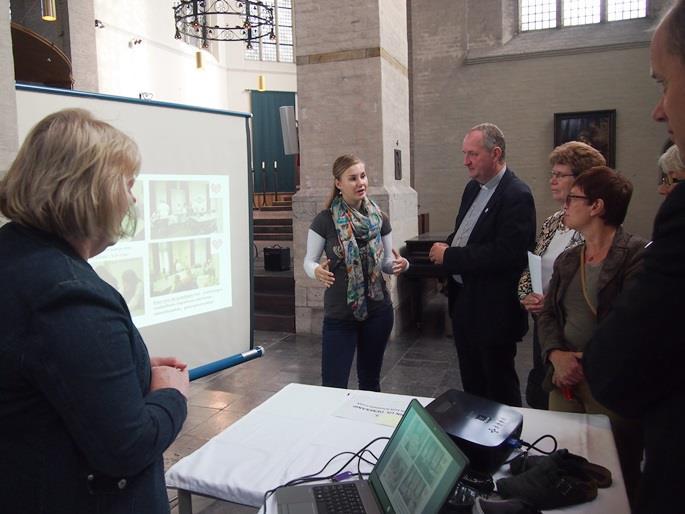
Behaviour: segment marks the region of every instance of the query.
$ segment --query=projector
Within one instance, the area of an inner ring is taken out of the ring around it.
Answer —
[[[460,391],[450,389],[431,402],[426,408],[450,437],[470,460],[470,468],[483,473],[492,474],[503,464],[515,446],[514,441],[520,437],[523,424],[523,417],[521,413],[508,406]]]

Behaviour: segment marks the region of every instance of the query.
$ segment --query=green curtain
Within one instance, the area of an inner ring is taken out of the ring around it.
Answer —
[[[254,188],[255,192],[295,192],[295,156],[284,154],[283,142],[280,119],[279,106],[295,106],[295,92],[264,92],[252,91],[251,96],[252,111],[253,151],[255,174],[255,181]],[[275,161],[277,165],[274,172],[274,165]]]

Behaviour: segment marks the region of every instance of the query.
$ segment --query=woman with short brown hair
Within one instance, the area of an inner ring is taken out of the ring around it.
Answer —
[[[632,184],[627,178],[604,165],[587,170],[577,178],[566,198],[564,210],[564,224],[583,235],[583,243],[563,252],[556,260],[543,310],[538,318],[538,323],[543,362],[549,367],[544,387],[549,393],[549,409],[558,411],[608,415],[610,420],[629,497],[633,500],[639,479],[642,453],[642,434],[639,422],[621,417],[595,400],[586,381],[581,359],[584,350],[597,326],[611,311],[618,294],[629,288],[641,267],[646,240],[622,230],[622,226],[633,191]]]

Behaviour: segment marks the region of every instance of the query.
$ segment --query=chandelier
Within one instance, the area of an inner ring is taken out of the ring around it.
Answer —
[[[201,40],[203,49],[209,47],[208,41],[245,41],[248,49],[252,49],[252,42],[267,36],[271,39],[275,39],[273,7],[268,6],[265,2],[257,0],[178,0],[173,7],[175,23],[175,39],[181,39],[183,35]]]

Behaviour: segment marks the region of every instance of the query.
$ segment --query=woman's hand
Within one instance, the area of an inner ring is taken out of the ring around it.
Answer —
[[[167,366],[177,368],[181,370],[187,369],[187,364],[179,360],[175,357],[151,357],[150,362],[152,367],[163,366]]]
[[[326,262],[316,267],[314,273],[316,279],[324,284],[328,288],[332,286],[335,280],[333,273],[329,271],[330,259],[326,259]]]
[[[181,369],[176,367],[161,365],[163,366],[153,366],[151,370],[151,382],[150,391],[167,388],[172,388],[176,389],[187,398],[189,391],[189,374],[187,368]]]
[[[582,352],[575,352],[560,350],[553,350],[549,355],[548,359],[552,363],[554,370],[552,381],[558,388],[573,387],[584,379],[584,374],[581,362],[582,356]]]
[[[408,260],[403,257],[394,249],[392,249],[393,255],[394,256],[392,268],[393,274],[397,276],[406,270],[409,266]]]
[[[530,293],[521,300],[521,304],[529,313],[534,314],[538,314],[543,311],[544,305],[544,295],[535,293]]]

